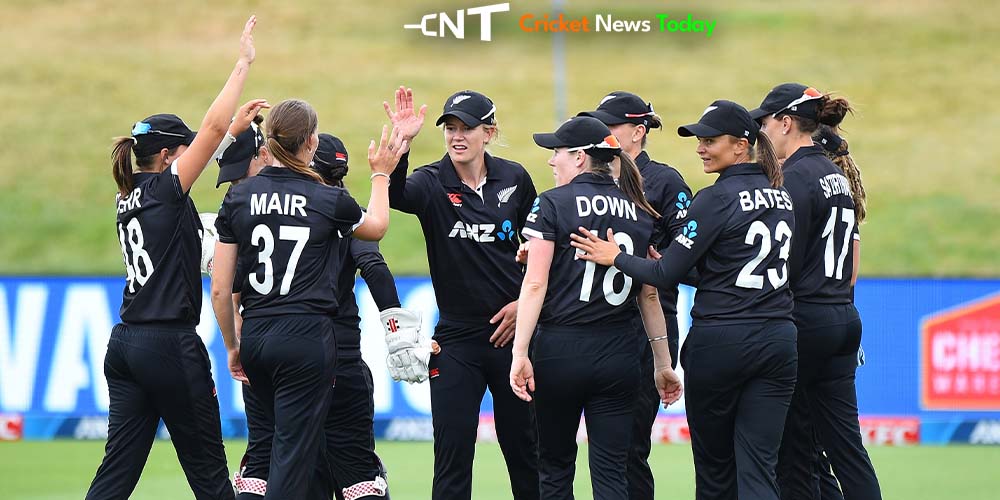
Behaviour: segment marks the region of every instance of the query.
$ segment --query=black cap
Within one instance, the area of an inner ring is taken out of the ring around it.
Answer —
[[[608,126],[626,123],[630,123],[638,125],[644,125],[648,128],[659,128],[660,124],[651,125],[649,119],[655,113],[651,104],[634,94],[622,91],[614,91],[603,98],[595,111],[580,112],[577,116],[588,116],[596,118]]]
[[[818,132],[814,138],[817,143],[821,145],[826,152],[837,156],[841,156],[849,154],[847,151],[840,152],[841,145],[844,141],[837,133],[833,131],[831,127],[823,125],[825,126],[820,126]]]
[[[598,119],[587,116],[577,116],[566,121],[553,133],[537,133],[532,135],[536,144],[546,149],[567,148],[574,150],[582,150],[600,160],[609,161],[621,151],[620,145],[607,126]]]
[[[749,112],[742,106],[734,102],[726,100],[717,100],[705,109],[698,123],[678,127],[678,134],[683,137],[716,137],[722,135],[729,135],[739,138],[746,138],[752,146],[755,142],[761,126],[751,118]]]
[[[236,136],[236,140],[226,149],[218,159],[220,170],[217,180],[217,187],[223,183],[241,179],[247,175],[251,161],[258,156],[259,149],[264,143],[264,136],[258,124],[252,122],[250,127]]]
[[[348,169],[348,152],[343,142],[338,138],[329,134],[323,133],[319,135],[319,144],[313,159],[312,168],[318,172],[324,179],[327,183],[334,184],[340,182],[347,173]]]
[[[496,123],[495,114],[496,108],[492,100],[480,93],[468,89],[454,94],[445,102],[442,115],[436,120],[436,125],[443,123],[448,116],[454,116],[458,118],[469,127],[475,127],[482,124],[492,125]]]
[[[779,113],[793,115],[816,120],[818,116],[818,104],[822,94],[814,88],[796,83],[785,83],[777,86],[769,92],[758,108],[751,111],[751,117],[755,120],[759,120],[768,115],[773,115]]]
[[[196,133],[188,128],[180,118],[172,114],[156,114],[134,124],[131,135],[135,140],[135,146],[134,150],[137,157],[143,157],[156,154],[164,148],[171,149],[181,145],[189,146],[194,139]]]

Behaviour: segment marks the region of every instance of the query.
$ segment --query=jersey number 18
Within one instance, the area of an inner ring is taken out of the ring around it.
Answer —
[[[624,275],[624,285],[621,291],[614,291],[614,285],[615,277],[622,272],[612,265],[605,272],[602,285],[605,300],[613,306],[621,305],[626,301],[630,293],[633,281],[630,276]],[[591,295],[597,267],[594,262],[587,261],[584,272],[582,286],[579,297],[581,302],[590,302]],[[634,244],[631,236],[623,232],[614,233],[614,240],[626,254],[633,254]],[[597,230],[591,229],[591,234],[597,234]],[[583,253],[580,249],[576,253]]]

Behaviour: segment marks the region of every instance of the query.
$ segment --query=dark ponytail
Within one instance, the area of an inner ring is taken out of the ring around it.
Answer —
[[[840,97],[833,98],[828,94],[823,96],[819,101],[817,112],[817,118],[818,122],[831,127],[838,127],[849,112],[853,114],[854,110],[850,105],[846,98]],[[811,133],[812,130],[803,132]]]
[[[620,167],[618,185],[628,198],[645,211],[655,218],[659,218],[660,214],[650,205],[644,194],[643,185],[643,180],[635,163],[631,156],[620,150],[618,156]]]
[[[132,152],[135,141],[134,137],[127,136],[125,137],[119,137],[114,139],[112,154],[112,173],[118,187],[118,191],[121,197],[127,196],[134,188],[132,157]]]
[[[758,134],[756,144],[751,152],[751,160],[755,161],[760,164],[765,174],[771,182],[772,187],[777,188],[782,186],[783,182],[783,175],[782,170],[773,146],[767,135],[762,132]]]

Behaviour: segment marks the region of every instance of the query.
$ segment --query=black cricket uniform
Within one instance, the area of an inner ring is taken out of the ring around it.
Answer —
[[[796,364],[795,327],[791,320],[792,301],[787,263],[794,224],[791,198],[783,188],[773,188],[758,163],[734,164],[723,171],[715,183],[699,192],[692,202],[684,227],[657,262],[621,254],[614,265],[637,280],[661,287],[675,286],[695,266],[700,277],[692,315],[693,324],[679,356],[685,371],[686,404],[696,471],[696,499],[755,498],[778,499],[774,470],[786,412],[794,389]]]
[[[138,483],[161,417],[170,433],[178,458],[196,498],[201,499],[233,499],[221,434],[219,409],[208,353],[195,328],[199,320],[202,301],[200,269],[202,226],[193,202],[181,186],[175,164],[160,173],[138,173],[134,175],[135,188],[127,197],[118,197],[117,229],[127,273],[120,315],[121,321],[112,331],[104,364],[110,395],[109,433],[104,457],[87,494],[87,500],[128,498]]]
[[[537,452],[536,434],[529,404],[517,398],[509,388],[509,373],[512,360],[512,343],[496,349],[488,340],[497,327],[489,323],[490,318],[518,297],[523,276],[522,267],[514,261],[520,241],[518,235],[536,197],[534,185],[526,170],[517,163],[485,154],[486,180],[475,190],[461,182],[448,154],[439,161],[417,169],[407,178],[408,157],[404,156],[391,178],[389,190],[390,205],[395,209],[416,215],[421,223],[427,249],[430,273],[440,314],[434,335],[442,350],[429,361],[435,458],[433,492],[434,500],[459,500],[471,498],[472,469],[481,400],[487,387],[493,396],[497,436],[508,467],[513,495],[517,500],[538,498]]]
[[[648,460],[651,449],[651,431],[661,402],[653,378],[654,358],[642,322],[637,317],[636,328],[640,341],[641,357],[640,385],[634,405],[633,434],[627,469],[630,500],[652,500],[654,496],[654,479]],[[668,165],[651,160],[644,150],[634,160],[643,179],[644,193],[649,203],[662,217],[657,220],[652,242],[659,249],[664,249],[683,227],[692,196],[691,191],[678,171]],[[658,293],[667,328],[668,343],[672,369],[677,367],[679,347],[679,331],[677,317],[678,287],[659,289]]]
[[[384,480],[385,473],[381,461],[375,452],[373,382],[370,369],[361,357],[360,342],[361,337],[359,309],[354,291],[356,272],[360,271],[379,310],[401,307],[393,277],[380,252],[378,243],[349,238],[341,240],[341,250],[344,260],[338,279],[338,302],[340,306],[334,320],[338,357],[335,383],[332,389],[330,407],[324,426],[326,441],[325,459],[330,475],[330,488],[325,490],[323,498],[328,500],[334,492],[338,500],[352,500],[377,497],[365,493],[373,491],[372,484],[378,476]],[[376,498],[388,498],[387,494]]]
[[[337,310],[336,289],[332,278],[339,270],[338,240],[364,221],[361,209],[345,190],[320,184],[309,177],[284,168],[267,167],[258,174],[231,188],[224,200],[216,223],[220,242],[238,245],[238,268],[245,273],[235,277],[240,286],[243,323],[240,354],[244,369],[267,417],[275,423],[265,498],[304,498],[320,450],[321,423],[326,415],[336,360],[336,349],[331,315]]]
[[[840,169],[829,160],[819,144],[797,149],[784,163],[785,185],[794,201],[796,222],[790,261],[790,283],[795,301],[794,318],[798,328],[798,382],[787,421],[778,464],[778,475],[782,499],[819,499],[814,473],[819,456],[815,450],[812,425],[841,485],[845,499],[880,499],[881,493],[876,474],[861,439],[855,383],[855,375],[862,330],[861,320],[852,300],[851,280],[853,272],[853,241],[858,234],[854,213],[854,204],[849,182]]]
[[[632,323],[639,313],[635,300],[641,285],[615,269],[578,259],[569,237],[582,226],[604,236],[609,228],[615,230],[615,240],[629,255],[645,255],[653,230],[653,217],[641,209],[618,188],[610,176],[583,172],[567,184],[542,193],[528,217],[523,235],[553,241],[555,245],[547,289],[534,342],[532,360],[536,382],[534,396],[539,438],[539,460],[540,496],[545,499],[573,499],[573,482],[577,452],[576,436],[582,412],[586,421],[590,451],[590,468],[594,499],[628,499],[626,470],[631,441],[634,401],[639,384],[640,354]]]

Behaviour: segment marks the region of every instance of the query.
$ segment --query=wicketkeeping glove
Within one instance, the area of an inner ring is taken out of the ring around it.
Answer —
[[[393,380],[414,383],[422,382],[428,378],[428,365],[431,353],[431,341],[420,336],[421,322],[420,315],[403,308],[391,308],[380,313],[382,324],[386,331],[386,342],[388,350],[387,366]]]
[[[212,213],[200,213],[199,215],[204,229],[203,229],[201,245],[201,272],[211,277],[213,267],[213,263],[215,244],[218,240],[215,223],[218,214]]]

